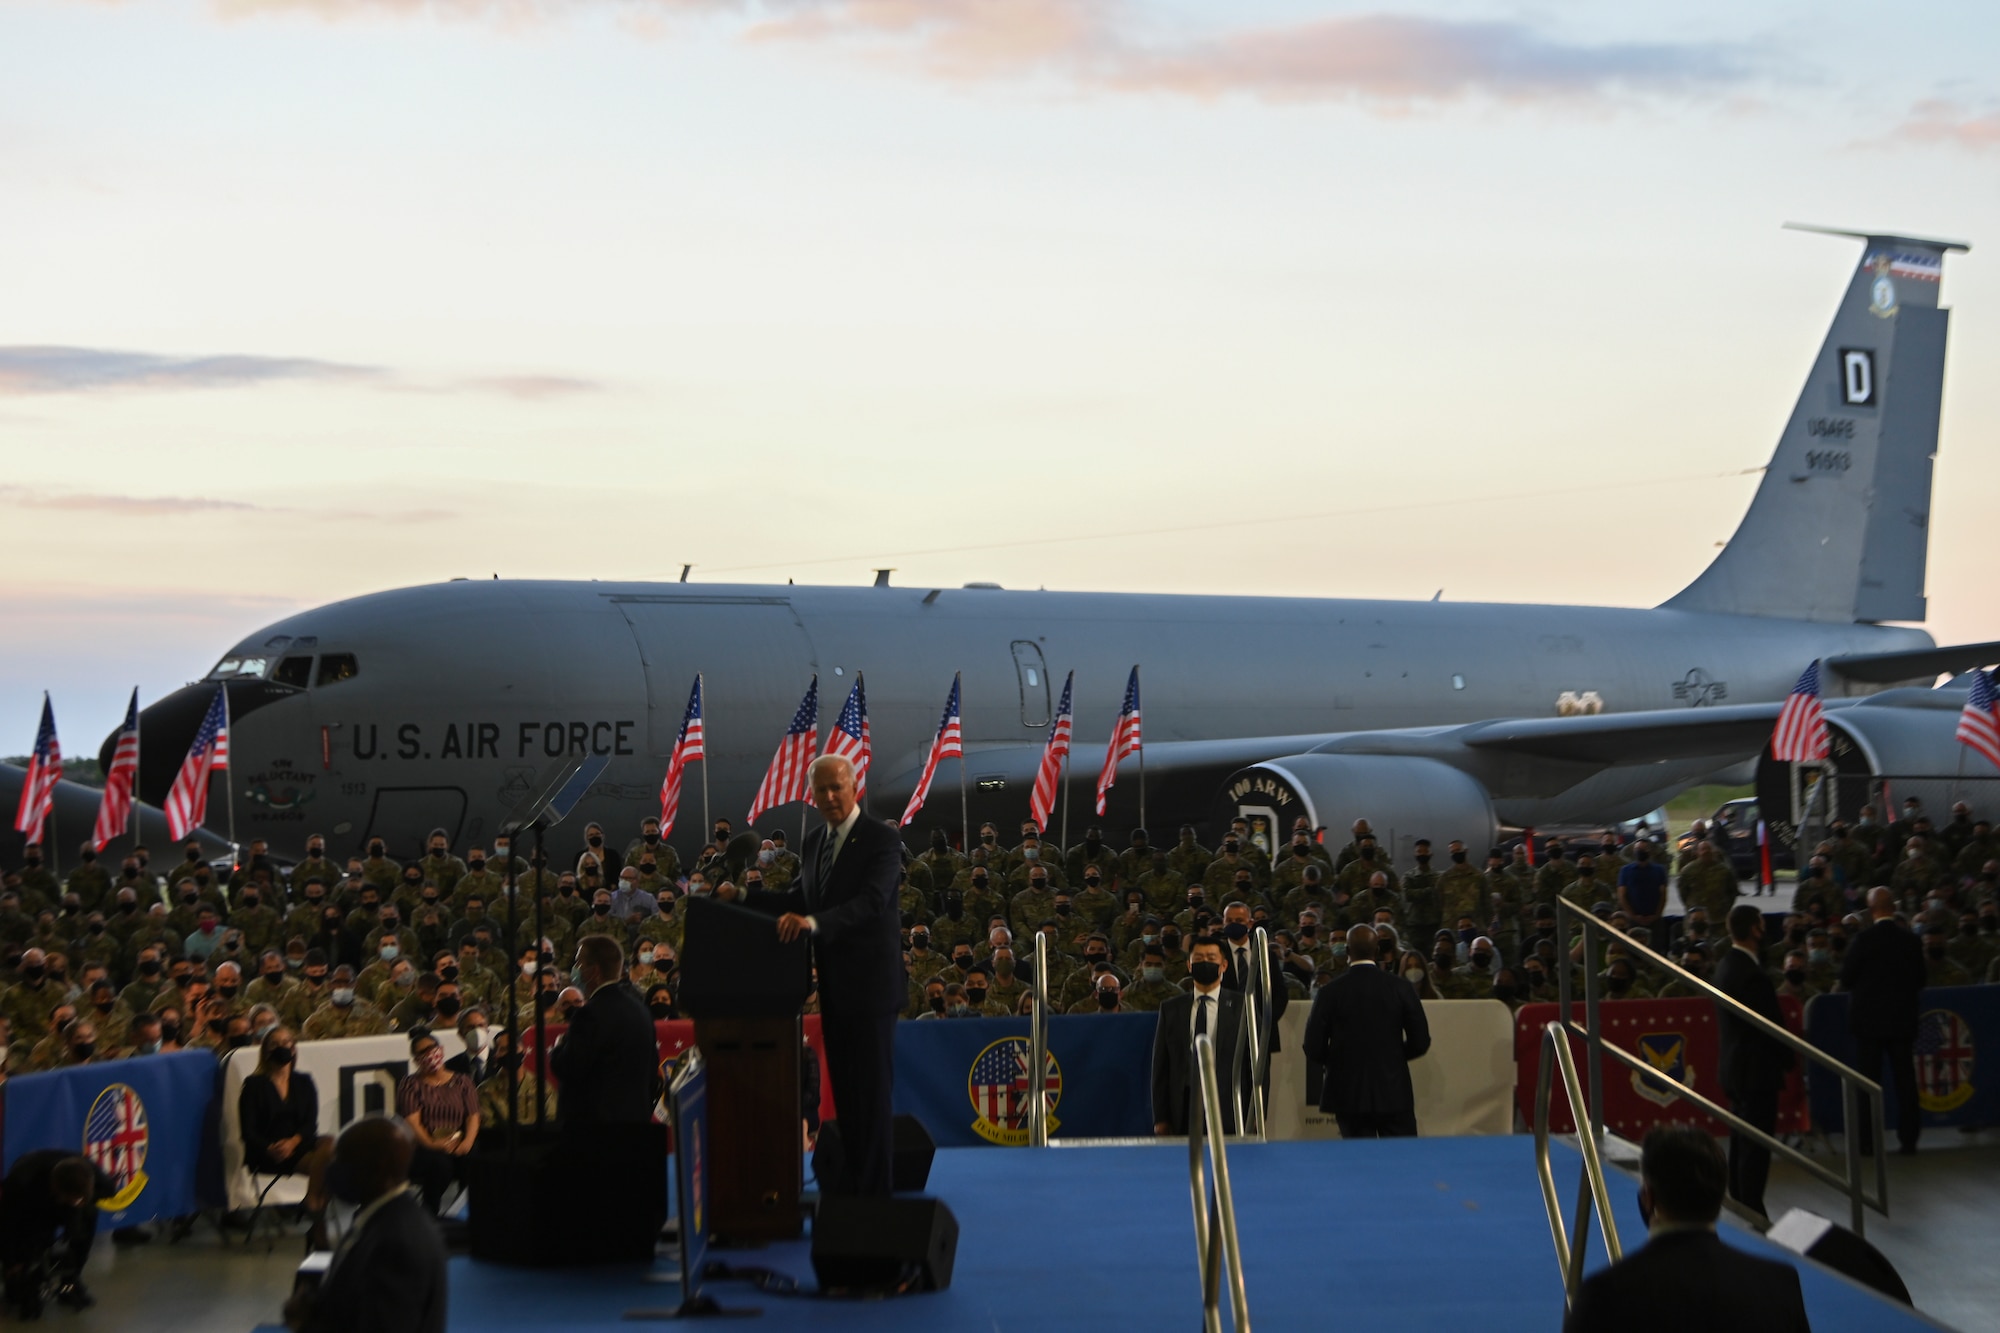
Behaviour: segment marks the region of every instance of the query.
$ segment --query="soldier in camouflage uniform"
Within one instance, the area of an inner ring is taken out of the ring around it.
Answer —
[[[85,841],[80,852],[80,863],[68,875],[64,883],[64,896],[75,895],[86,911],[99,908],[110,889],[110,875],[97,861],[96,849],[91,841]]]
[[[282,936],[283,919],[266,898],[266,887],[255,883],[246,886],[238,896],[236,906],[227,919],[229,926],[241,932],[246,951],[259,952],[278,943]]]
[[[925,867],[934,886],[949,886],[956,882],[961,874],[970,868],[970,859],[952,848],[945,830],[937,829],[932,833],[928,850],[917,858]]]
[[[1371,835],[1361,839],[1356,858],[1348,863],[1336,878],[1336,886],[1353,900],[1369,885],[1374,874],[1381,873],[1386,879],[1388,891],[1393,894],[1399,890],[1399,879]]]
[[[1126,1011],[1141,1012],[1156,1012],[1165,1001],[1180,993],[1180,987],[1166,979],[1164,949],[1159,943],[1144,946],[1135,980],[1122,988],[1121,1005]]]
[[[1324,874],[1331,872],[1331,861],[1307,833],[1296,833],[1293,838],[1286,855],[1276,864],[1271,877],[1271,892],[1281,895],[1297,887],[1302,881],[1304,871],[1310,866],[1319,866]]]
[[[445,829],[433,829],[427,840],[426,854],[415,863],[421,873],[421,880],[437,886],[442,896],[450,896],[458,881],[467,871],[466,863],[451,852]]]
[[[1489,906],[1487,878],[1469,863],[1464,842],[1454,839],[1448,845],[1450,864],[1437,878],[1435,913],[1426,921],[1411,912],[1409,925],[1419,938],[1430,938],[1438,927],[1463,915],[1469,916],[1482,927],[1493,918]]]
[[[1191,825],[1182,825],[1179,831],[1176,845],[1168,854],[1169,867],[1186,882],[1192,883],[1201,880],[1214,853],[1196,841],[1195,831]]]
[[[48,960],[46,950],[31,947],[23,953],[19,967],[19,982],[0,993],[0,1012],[10,1019],[16,1042],[35,1040],[48,1031],[52,1014],[66,1000],[66,988],[48,979]]]
[[[963,991],[971,1017],[1006,1017],[1012,1012],[1008,1007],[992,998],[992,976],[986,965],[975,963],[966,970]]]
[[[1315,864],[1303,868],[1299,884],[1284,895],[1279,905],[1281,919],[1287,924],[1298,925],[1302,913],[1314,910],[1324,913],[1330,911],[1333,905],[1333,898],[1327,887],[1325,867]]]
[[[1932,890],[1945,884],[1946,873],[1931,853],[1928,841],[1920,836],[1912,836],[1888,881],[1905,911],[1914,910],[1915,904],[1922,902]]]
[[[1560,896],[1587,910],[1591,909],[1596,903],[1613,901],[1616,895],[1613,886],[1599,881],[1596,876],[1594,858],[1586,855],[1578,858],[1575,876],[1562,888]]]
[[[1725,921],[1739,894],[1739,886],[1733,869],[1726,860],[1718,855],[1712,842],[1702,840],[1696,844],[1693,860],[1682,869],[1679,880],[1679,891],[1684,909],[1702,908],[1710,922]]]
[[[1375,868],[1352,894],[1347,905],[1349,917],[1357,923],[1371,919],[1376,912],[1386,910],[1399,920],[1402,916],[1400,900],[1391,886],[1389,873]],[[1373,862],[1358,860],[1349,866],[1349,877],[1356,867],[1369,867]]]
[[[1055,914],[1056,895],[1051,891],[1045,868],[1038,867],[1036,872],[1028,877],[1026,887],[1014,894],[1010,904],[1010,919],[1017,936],[1024,937],[1039,927],[1041,922]]]
[[[1960,963],[1949,955],[1948,928],[1940,924],[1926,925],[1923,939],[1927,987],[1965,986],[1974,984],[1976,978]]]
[[[1443,875],[1432,869],[1432,845],[1430,840],[1420,838],[1412,845],[1415,868],[1403,876],[1400,886],[1401,917],[1415,929],[1427,922],[1442,922],[1442,895],[1438,887]],[[1455,841],[1450,845],[1462,851],[1463,845]],[[1448,867],[1457,863],[1448,861]]]
[[[1071,895],[1073,910],[1095,929],[1107,929],[1119,906],[1119,901],[1109,890],[1106,870],[1097,864],[1087,864],[1081,876],[1082,888]]]
[[[243,997],[247,1005],[267,1004],[283,1013],[282,1003],[286,995],[296,988],[297,983],[288,975],[283,952],[274,948],[268,948],[260,952],[257,962],[259,974],[244,987]]]
[[[1117,881],[1123,870],[1119,855],[1104,843],[1102,828],[1093,827],[1086,830],[1084,840],[1068,850],[1063,862],[1068,881],[1073,885],[1081,882],[1087,868],[1094,866],[1100,871],[1102,883],[1107,886]]]
[[[359,1036],[380,1035],[389,1031],[387,1016],[372,1004],[355,994],[355,974],[351,968],[343,964],[334,971],[330,979],[330,991],[328,1001],[308,1017],[300,1033],[300,1040],[313,1041]]]

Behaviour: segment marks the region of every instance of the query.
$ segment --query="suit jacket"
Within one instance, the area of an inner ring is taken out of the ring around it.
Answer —
[[[434,1220],[426,1215],[416,1195],[405,1193],[376,1211],[348,1248],[340,1252],[315,1296],[301,1333],[349,1333],[364,1329],[371,1333],[442,1333],[446,1325],[447,1295],[446,1254]]]
[[[474,1066],[474,1058],[471,1050],[463,1050],[457,1055],[451,1057],[445,1062],[446,1068],[456,1073],[465,1074],[476,1086],[492,1074],[494,1067],[490,1055],[484,1055],[479,1058],[477,1070]]]
[[[1193,1073],[1192,1057],[1193,991],[1182,991],[1159,1006],[1152,1064],[1152,1103],[1154,1124],[1166,1123],[1173,1134],[1187,1134],[1189,1127],[1189,1096]],[[1216,1051],[1218,1086],[1223,1102],[1225,1133],[1238,1133],[1238,1089],[1247,1082],[1247,1057],[1240,1040],[1244,1017],[1242,994],[1219,987],[1210,1035]]]
[[[1320,1109],[1339,1115],[1414,1110],[1414,1095],[1407,1062],[1427,1053],[1431,1040],[1421,1000],[1410,982],[1378,965],[1352,965],[1315,995],[1302,1042],[1306,1059],[1320,1061],[1325,1067]]]
[[[1792,1050],[1718,1003],[1717,1008],[1720,1041],[1719,1074],[1722,1087],[1733,1094],[1778,1090],[1796,1059]],[[1760,965],[1741,950],[1731,946],[1716,966],[1714,984],[1728,996],[1782,1027],[1785,1022],[1773,981]]]
[[[1288,1008],[1289,994],[1282,971],[1274,964],[1269,964],[1272,1003],[1260,1036],[1268,1052],[1274,1054],[1279,1050],[1278,1025]],[[1230,965],[1223,975],[1222,984],[1230,990],[1241,993],[1245,990],[1248,975],[1236,965],[1236,942],[1224,940],[1222,944],[1230,959]],[[1243,942],[1246,951],[1254,946],[1254,934]]]
[[[1563,1324],[1564,1333],[1680,1333],[1691,1328],[1706,1333],[1809,1333],[1809,1324],[1797,1271],[1788,1264],[1751,1255],[1732,1247],[1708,1229],[1664,1232],[1621,1261],[1586,1278]]]
[[[759,891],[748,896],[745,904],[773,915],[789,912],[813,916],[818,928],[811,938],[822,1014],[901,1012],[908,1003],[907,978],[902,956],[898,888],[902,867],[902,846],[893,827],[864,813],[858,818],[822,883],[818,868],[821,847],[831,833],[823,821],[808,832],[802,844],[800,875],[786,891]]]
[[[650,1122],[659,1093],[659,1060],[657,1038],[651,1015],[638,991],[623,980],[600,987],[582,1007],[573,1012],[565,1035],[550,1053],[550,1068],[561,1085],[559,1116],[565,1130],[599,1124]]]
[[[1849,942],[1839,977],[1840,989],[1853,994],[1848,1025],[1853,1033],[1888,1038],[1913,1037],[1918,1023],[1921,992],[1927,978],[1922,946],[1912,932],[1892,919],[1879,920]]]

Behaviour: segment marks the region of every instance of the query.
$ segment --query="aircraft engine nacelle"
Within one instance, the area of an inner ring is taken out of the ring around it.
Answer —
[[[1864,803],[1874,805],[1882,822],[1895,818],[1904,800],[1914,795],[1937,827],[1945,825],[1953,803],[1962,799],[1972,807],[1975,817],[2000,818],[2000,772],[1954,737],[1964,696],[1962,691],[1911,690],[1884,693],[1865,705],[1827,713],[1832,786],[1815,791],[1818,770],[1812,765],[1799,765],[1795,819],[1793,765],[1772,760],[1768,748],[1757,762],[1756,789],[1761,810],[1774,837],[1796,849],[1802,820],[1821,830],[1835,819],[1853,823]]]
[[[1479,780],[1438,760],[1420,757],[1335,753],[1310,753],[1277,758],[1237,771],[1226,780],[1217,798],[1218,828],[1241,816],[1250,822],[1253,838],[1263,837],[1274,854],[1289,844],[1294,819],[1303,814],[1314,827],[1328,826],[1330,844],[1343,845],[1353,820],[1365,817],[1398,866],[1408,867],[1415,839],[1430,838],[1439,869],[1447,865],[1445,843],[1454,838],[1464,840],[1478,863],[1496,839],[1499,826],[1492,799]]]

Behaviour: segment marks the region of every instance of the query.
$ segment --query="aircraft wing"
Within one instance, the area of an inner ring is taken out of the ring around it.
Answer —
[[[1871,683],[1884,683],[1934,676],[1943,672],[1957,673],[2000,662],[2000,641],[1882,653],[1835,656],[1825,659],[1824,665],[1848,679]]]

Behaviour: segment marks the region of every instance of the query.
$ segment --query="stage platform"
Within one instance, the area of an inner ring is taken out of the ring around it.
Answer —
[[[1252,1322],[1265,1330],[1312,1329],[1334,1323],[1372,1329],[1558,1329],[1563,1311],[1560,1284],[1534,1170],[1531,1138],[1507,1137],[1243,1145],[1230,1150]],[[1184,1147],[1178,1144],[1045,1150],[955,1149],[938,1152],[928,1192],[948,1201],[962,1228],[953,1286],[944,1292],[867,1302],[777,1296],[733,1280],[708,1284],[707,1291],[725,1306],[761,1308],[753,1327],[775,1330],[1041,1330],[1098,1327],[1196,1327],[1200,1308]],[[461,1258],[452,1260],[450,1328],[456,1331],[631,1329],[626,1311],[674,1304],[678,1290],[632,1268],[550,1271],[506,1269]],[[1747,1250],[1798,1263],[1816,1333],[1894,1333],[1943,1327],[1724,1223],[1724,1235]],[[813,1287],[808,1243],[711,1252],[722,1263],[778,1269]],[[1621,1232],[1633,1246],[1644,1240],[1632,1188],[1614,1176],[1613,1191]],[[1579,1158],[1559,1147],[1557,1166],[1566,1207],[1573,1205]],[[1605,1261],[1594,1230],[1592,1268]]]

